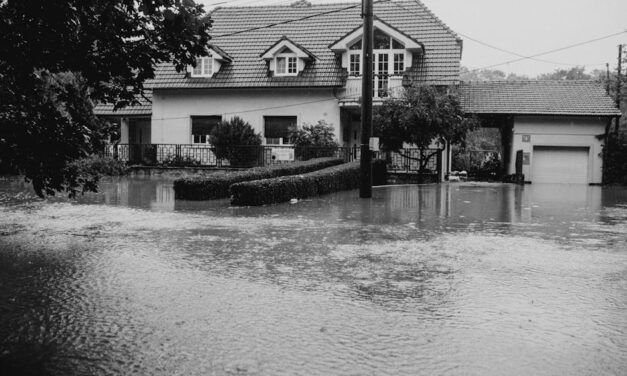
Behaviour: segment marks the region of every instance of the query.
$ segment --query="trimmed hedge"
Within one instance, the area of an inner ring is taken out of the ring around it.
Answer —
[[[241,171],[216,172],[208,175],[177,179],[174,182],[175,199],[200,200],[204,200],[226,198],[230,196],[229,187],[233,184],[247,181],[271,178],[282,176],[301,174],[306,173],[341,164],[343,163],[343,159],[331,158],[320,158],[307,161],[253,168]]]
[[[237,183],[231,186],[232,199],[230,204],[244,206],[256,206],[289,201],[293,198],[303,198],[327,194],[333,192],[358,188],[360,183],[360,171],[358,162],[352,162],[301,175],[286,176],[282,177]]]

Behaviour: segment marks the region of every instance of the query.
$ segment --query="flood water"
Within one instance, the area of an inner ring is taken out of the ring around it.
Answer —
[[[375,188],[373,200],[359,200],[357,191],[344,192],[310,200],[256,208],[231,208],[227,200],[204,202],[175,201],[171,181],[131,178],[103,182],[100,193],[87,195],[74,202],[64,199],[38,200],[26,184],[8,179],[0,182],[0,374],[69,375],[602,375],[627,375],[627,188],[555,185],[450,184]]]

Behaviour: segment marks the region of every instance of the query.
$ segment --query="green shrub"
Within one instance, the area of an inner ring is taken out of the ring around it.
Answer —
[[[304,198],[326,194],[339,191],[358,188],[360,183],[360,171],[358,162],[353,162],[336,166],[305,174],[288,176],[237,183],[231,186],[232,199],[230,204],[237,205],[248,205],[255,206],[289,201],[293,198]]]
[[[335,140],[334,129],[332,125],[328,124],[323,120],[319,120],[317,124],[313,125],[305,124],[300,128],[291,128],[289,134],[290,141],[295,147],[295,154],[297,159],[301,160],[305,160],[313,158],[328,157],[334,156],[337,150],[339,145]]]
[[[305,173],[336,165],[343,163],[343,160],[331,158],[322,158],[308,161],[254,168],[243,171],[236,171],[220,172],[208,175],[189,178],[178,179],[174,181],[175,198],[179,199],[198,200],[203,200],[225,198],[230,196],[229,188],[232,184],[246,181],[270,178]]]
[[[251,125],[238,117],[234,117],[228,121],[220,121],[213,129],[210,136],[210,142],[215,148],[215,154],[218,159],[227,159],[232,167],[248,167],[254,165],[259,159],[262,151],[261,144],[261,136],[255,132]]]

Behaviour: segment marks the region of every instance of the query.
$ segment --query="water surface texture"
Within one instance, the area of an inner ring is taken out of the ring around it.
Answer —
[[[2,374],[71,375],[487,375],[627,375],[627,189],[558,185],[450,184],[375,188],[373,200],[359,200],[357,190],[314,199],[257,208],[234,208],[225,200],[205,202],[175,201],[171,181],[127,178],[103,182],[101,193],[85,195],[74,202],[63,199],[38,200],[24,182],[0,180],[0,370]]]

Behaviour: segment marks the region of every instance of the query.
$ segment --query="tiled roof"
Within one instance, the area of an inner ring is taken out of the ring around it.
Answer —
[[[604,87],[601,83],[594,81],[575,81],[565,80],[561,81],[543,80],[536,81],[507,81],[465,82],[460,84],[459,88],[460,100],[463,108],[467,113],[484,114],[522,114],[545,115],[585,115],[608,116],[619,116],[620,112],[616,107],[612,99],[607,95]]]
[[[100,116],[138,116],[142,115],[149,116],[152,114],[152,91],[147,89],[144,93],[144,98],[140,95],[136,97],[139,102],[139,104],[132,106],[127,106],[123,108],[118,109],[114,111],[113,108],[113,104],[97,104],[94,109],[94,114]]]
[[[157,66],[156,78],[148,82],[147,86],[157,89],[178,88],[231,88],[254,87],[336,87],[345,85],[347,73],[328,46],[362,24],[360,3],[314,5],[309,7],[272,6],[218,8],[210,15],[213,22],[211,44],[219,47],[231,56],[234,61],[225,65],[211,78],[190,78],[183,72],[177,72],[171,64]],[[450,84],[458,81],[462,46],[458,36],[439,20],[420,1],[401,0],[374,3],[374,12],[377,17],[425,46],[425,55],[418,58],[408,73],[410,79],[428,84]],[[269,77],[267,63],[259,56],[283,36],[302,46],[316,56],[297,77]],[[264,28],[264,26],[301,18],[315,16],[305,19]],[[233,35],[229,34],[252,28],[261,28]]]

